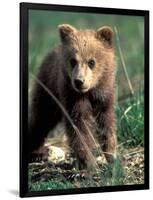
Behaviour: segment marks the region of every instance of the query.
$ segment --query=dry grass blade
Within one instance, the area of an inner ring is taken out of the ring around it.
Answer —
[[[140,151],[135,151],[122,155],[126,158],[127,156],[128,158],[132,157],[136,154],[144,152],[144,150],[138,150]]]
[[[129,106],[124,112],[122,116],[121,117],[121,121],[123,119],[132,108],[132,106]]]
[[[117,27],[114,27],[115,32],[116,36],[117,45],[118,47],[121,60],[123,68],[125,75],[126,78],[128,83],[131,95],[134,95],[134,90],[131,82],[128,74],[127,69],[124,58],[120,44],[119,36],[118,32]]]
[[[35,75],[31,73],[31,75],[36,82],[50,95],[60,108],[67,119],[75,131],[78,137],[82,143],[83,147],[84,145],[85,150],[91,161],[92,166],[98,168],[98,165],[95,158],[87,144],[86,145],[85,139],[82,134],[81,134],[79,130],[73,122],[71,118],[63,106],[60,102],[55,96],[42,82],[42,81],[39,80]]]
[[[85,126],[88,133],[94,144],[96,148],[97,153],[98,151],[99,156],[101,156],[103,152],[101,151],[103,150],[100,150],[98,143],[94,137],[91,131],[90,132],[90,128],[87,126],[89,126],[87,121],[83,120],[84,126]]]

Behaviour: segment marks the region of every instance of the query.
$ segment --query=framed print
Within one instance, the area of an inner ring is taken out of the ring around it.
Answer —
[[[105,8],[25,3],[20,3],[20,10],[20,197],[51,195],[118,191],[149,189],[149,11]]]

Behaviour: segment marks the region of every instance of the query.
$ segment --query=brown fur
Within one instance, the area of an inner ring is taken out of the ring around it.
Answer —
[[[114,52],[112,46],[112,30],[108,27],[102,27],[96,31],[86,30],[78,30],[71,26],[66,24],[59,26],[60,37],[62,42],[60,46],[54,49],[45,59],[41,66],[37,77],[60,101],[70,116],[73,122],[78,128],[86,143],[92,152],[94,146],[84,123],[86,121],[93,135],[99,142],[103,151],[104,151],[107,161],[111,161],[115,153],[116,148],[115,125],[115,121],[113,105],[114,99],[114,87],[115,71]],[[74,151],[79,161],[80,165],[86,166],[90,158],[82,142],[69,122],[65,117],[56,103],[48,93],[36,82],[33,89],[31,107],[29,113],[30,113],[29,120],[29,140],[30,144],[29,153],[39,148],[43,143],[45,138],[50,130],[64,117],[68,137],[70,144]],[[74,84],[75,79],[79,76],[84,80],[83,86],[87,89],[85,91],[81,88],[79,92],[75,87]],[[91,58],[95,60],[95,65],[93,69],[89,69],[88,62]],[[70,58],[74,58],[78,61],[73,70],[70,64]]]

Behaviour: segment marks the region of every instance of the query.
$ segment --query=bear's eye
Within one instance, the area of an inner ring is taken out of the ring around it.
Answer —
[[[92,70],[94,68],[96,63],[95,60],[91,59],[88,61],[88,65]]]
[[[73,69],[77,64],[77,60],[75,58],[71,58],[70,60],[70,64]]]

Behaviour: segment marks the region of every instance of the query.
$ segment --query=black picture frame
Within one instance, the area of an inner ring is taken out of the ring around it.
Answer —
[[[149,189],[149,11],[143,10],[121,9],[108,8],[75,6],[58,5],[30,3],[20,3],[20,190],[19,188],[20,193],[20,197],[28,197],[50,195],[74,194],[103,192],[118,191],[136,190]],[[28,142],[27,138],[28,126],[28,13],[29,9],[36,10],[60,11],[73,12],[80,12],[95,13],[110,14],[136,16],[140,16],[144,17],[144,63],[144,82],[145,80],[144,89],[144,98],[145,102],[144,115],[145,121],[144,119],[145,131],[144,137],[145,161],[145,170],[144,184],[134,185],[111,186],[88,188],[84,188],[61,190],[55,190],[28,192],[28,163],[27,150]]]

